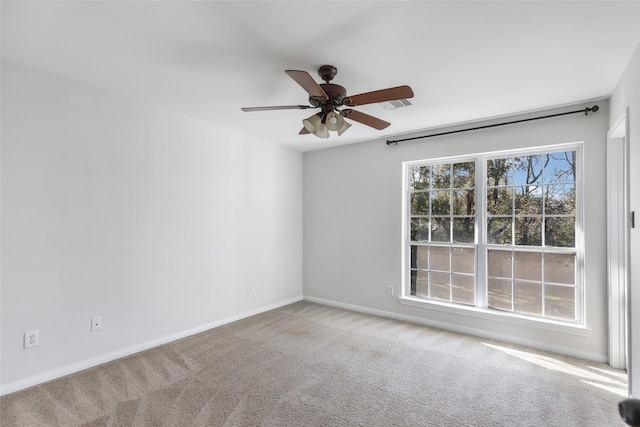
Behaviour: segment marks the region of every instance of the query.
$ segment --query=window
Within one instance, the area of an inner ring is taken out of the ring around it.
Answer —
[[[578,232],[581,228],[577,184],[580,180],[581,145],[573,145],[544,150],[481,155],[473,157],[405,163],[406,178],[405,233],[406,237],[405,254],[407,276],[404,295],[419,300],[480,308],[489,311],[500,310],[524,316],[578,323],[582,321],[582,289],[578,266],[583,252]]]
[[[475,226],[476,220],[475,209],[475,161],[438,163],[409,168],[410,195],[410,247],[411,295],[427,298],[465,304],[473,304],[475,291]]]

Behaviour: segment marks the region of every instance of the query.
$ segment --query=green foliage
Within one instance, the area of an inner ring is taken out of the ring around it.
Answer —
[[[576,151],[548,153],[548,154],[493,159],[487,161],[487,203],[489,243],[495,244],[541,246],[543,241],[543,217],[545,226],[544,239],[546,246],[575,247],[575,214],[576,210],[575,175]],[[571,218],[556,218],[560,215]]]
[[[429,189],[430,175],[430,166],[422,166],[420,167],[414,167],[410,168],[409,175],[409,188],[412,190],[425,190]]]
[[[451,163],[412,167],[409,171],[409,197],[410,215],[412,216],[411,237],[412,241],[427,240],[445,242],[457,241],[462,242],[473,242],[475,238],[475,222],[476,204],[475,181],[475,161]],[[450,232],[453,226],[453,238]]]

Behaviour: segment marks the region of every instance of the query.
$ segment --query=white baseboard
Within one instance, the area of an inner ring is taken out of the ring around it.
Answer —
[[[0,396],[8,394],[49,381],[106,363],[165,344],[193,335],[230,323],[287,305],[303,300],[303,295],[272,304],[225,318],[214,322],[167,336],[145,342],[140,344],[115,351],[110,353],[69,365],[11,383],[4,385],[0,390]]]
[[[445,323],[407,315],[355,305],[313,297],[305,296],[303,300],[320,304],[344,309],[393,319],[427,326],[436,328],[505,342],[530,347],[535,349],[557,353],[597,362],[608,363],[608,357],[594,353],[581,351],[568,347],[558,346],[539,342],[509,335],[499,334],[484,330]]]
[[[2,386],[0,390],[0,396],[15,392],[30,387],[125,357],[199,333],[230,323],[303,300],[320,304],[393,319],[490,339],[526,346],[537,349],[581,358],[598,362],[607,363],[608,357],[588,352],[578,351],[573,348],[551,345],[508,335],[499,334],[484,330],[450,324],[392,312],[318,298],[300,295],[296,297],[267,306],[245,312],[204,325],[126,348],[60,368]]]

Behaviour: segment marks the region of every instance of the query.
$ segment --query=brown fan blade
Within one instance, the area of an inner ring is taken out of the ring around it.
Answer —
[[[405,85],[376,91],[374,91],[360,94],[346,97],[343,101],[344,105],[349,106],[356,106],[402,99],[411,98],[415,95],[409,86]]]
[[[342,115],[345,117],[361,123],[374,128],[380,130],[384,129],[390,125],[390,123],[372,116],[355,110],[350,109],[346,109],[341,111]]]
[[[315,108],[315,107],[304,105],[291,105],[289,106],[277,106],[255,107],[242,107],[241,110],[246,112],[259,111],[279,110],[292,109],[301,109],[299,110],[306,109]]]
[[[291,77],[295,81],[311,96],[324,99],[328,98],[327,94],[311,76],[310,74],[305,71],[297,70],[285,70],[285,73]]]
[[[304,127],[300,130],[299,134],[302,135],[306,134],[310,134],[310,132]]]

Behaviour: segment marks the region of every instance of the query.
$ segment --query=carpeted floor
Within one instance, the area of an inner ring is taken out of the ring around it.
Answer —
[[[626,374],[607,365],[534,350],[306,302],[299,302],[32,388],[1,397],[1,426],[324,426],[624,426],[617,413],[617,404],[626,390]]]

